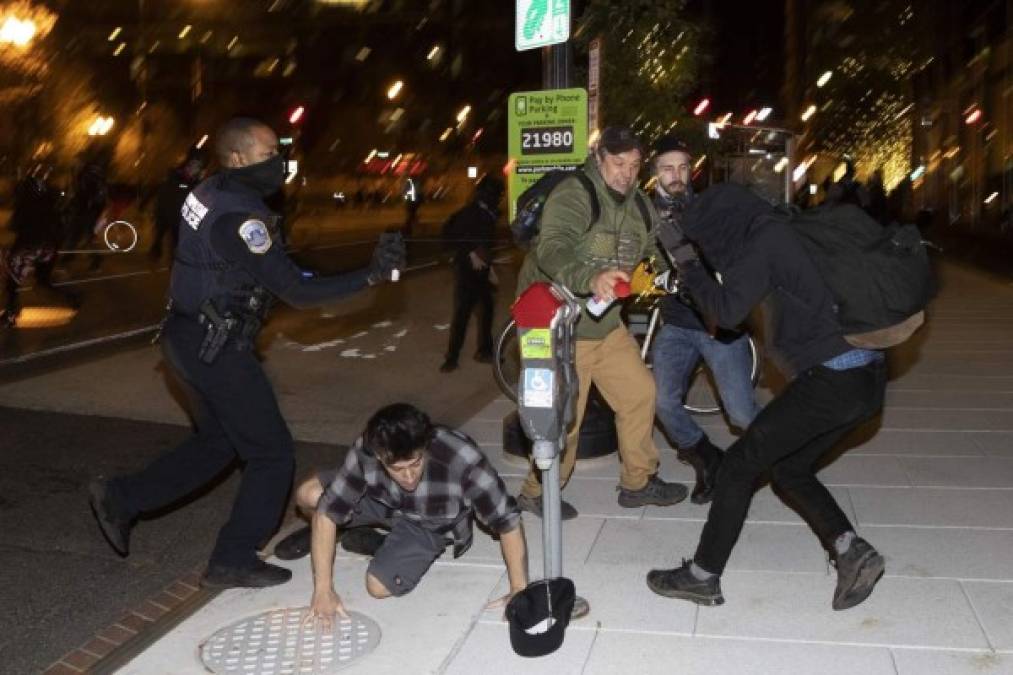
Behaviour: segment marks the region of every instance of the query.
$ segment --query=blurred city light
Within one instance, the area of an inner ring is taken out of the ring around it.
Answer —
[[[698,116],[705,112],[709,108],[710,104],[710,98],[704,98],[694,107],[693,114],[696,116]]]
[[[454,130],[448,126],[439,138],[439,142],[445,142],[450,136],[453,131]]]
[[[809,194],[812,195],[816,195],[818,190],[818,186],[814,183],[810,183],[809,186]]]
[[[364,161],[364,163],[368,163],[373,160],[376,156],[378,151],[374,148],[367,156]]]
[[[188,35],[192,28],[188,23],[180,32],[177,37],[182,40]]]
[[[773,169],[775,173],[780,173],[786,168],[789,161],[787,157],[783,157],[774,165]]]
[[[229,42],[226,47],[226,51],[231,51],[239,41],[239,36],[235,35]]]
[[[982,116],[982,112],[980,108],[975,108],[965,119],[965,124],[971,125],[979,121]]]
[[[126,47],[126,42],[121,42],[116,48],[113,53],[114,57],[119,55],[123,52]]]
[[[430,51],[427,56],[427,60],[431,61],[438,57],[440,53],[441,49],[440,45],[434,45]]]
[[[951,159],[957,155],[960,151],[960,146],[955,146],[947,150],[942,156],[947,159]]]
[[[36,34],[36,26],[34,22],[30,20],[22,20],[15,17],[8,17],[0,27],[0,43],[12,44],[21,47],[26,46]]]
[[[471,105],[465,105],[457,114],[456,118],[459,123],[463,123],[469,115],[471,111]]]
[[[985,204],[989,204],[995,200],[999,195],[998,191],[993,191],[984,201]]]
[[[469,166],[467,169],[467,176],[469,179],[473,179],[477,178],[478,174],[478,170],[476,166]]]
[[[756,116],[756,121],[764,121],[771,115],[772,111],[772,107],[762,107],[758,112]]]
[[[732,114],[731,112],[726,112],[722,117],[718,118],[717,123],[718,127],[723,127],[731,120]]]
[[[116,27],[110,34],[107,39],[109,42],[113,42],[119,36],[122,31],[122,27]]]
[[[208,134],[204,134],[201,138],[196,144],[196,149],[201,149],[206,143],[209,139],[209,135]]]
[[[397,80],[388,88],[387,93],[387,98],[391,100],[395,99],[401,91],[403,87],[403,81]]]
[[[811,104],[801,115],[801,121],[805,122],[809,120],[815,113],[817,109],[815,105]]]
[[[822,74],[819,78],[816,83],[817,87],[821,88],[827,84],[831,78],[833,73],[828,70]]]
[[[110,131],[114,124],[114,118],[110,116],[102,116],[100,115],[92,122],[88,129],[88,136],[104,136]]]
[[[73,319],[77,312],[73,309],[68,307],[40,307],[23,307],[17,317],[16,326],[21,329],[34,328],[48,328],[67,324]]]
[[[922,177],[925,173],[926,169],[925,165],[919,165],[910,173],[909,177],[911,181],[915,181]]]
[[[743,124],[747,126],[749,125],[756,119],[758,112],[756,109],[753,109],[744,116],[743,120]]]
[[[289,120],[290,124],[296,124],[302,119],[305,112],[305,107],[301,105],[293,109],[289,116]]]

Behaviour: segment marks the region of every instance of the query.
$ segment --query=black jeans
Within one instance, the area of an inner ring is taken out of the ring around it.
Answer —
[[[239,567],[248,567],[256,563],[256,548],[267,539],[279,523],[291,485],[294,468],[293,439],[281,415],[271,386],[255,354],[250,351],[239,351],[230,345],[223,349],[214,364],[203,364],[196,355],[204,334],[203,328],[191,319],[173,316],[167,322],[162,338],[163,354],[187,392],[195,427],[194,435],[138,472],[112,481],[112,486],[134,515],[158,510],[193,494],[228,468],[237,457],[244,464],[241,484],[229,518],[220,531],[210,563]]]
[[[815,476],[815,466],[846,433],[873,416],[882,408],[886,381],[886,367],[883,360],[863,367],[840,371],[817,366],[801,374],[759,413],[742,437],[728,449],[718,476],[713,501],[694,559],[701,568],[716,574],[722,573],[744,523],[757,482],[768,469],[773,483],[794,509],[800,513],[828,549],[839,535],[853,528],[828,490]]]
[[[480,272],[462,268],[466,263],[456,261],[454,312],[450,330],[450,339],[445,360],[456,363],[464,343],[468,322],[477,304],[478,314],[477,352],[492,355],[492,325],[494,304],[493,287],[488,278],[488,268]]]

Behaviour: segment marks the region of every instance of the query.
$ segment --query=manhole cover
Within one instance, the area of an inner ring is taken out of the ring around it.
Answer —
[[[212,673],[251,675],[325,675],[339,671],[373,650],[380,641],[381,631],[375,621],[360,613],[350,611],[348,619],[336,618],[328,632],[313,625],[302,626],[307,607],[274,610],[239,621],[219,630],[200,646],[201,660]]]

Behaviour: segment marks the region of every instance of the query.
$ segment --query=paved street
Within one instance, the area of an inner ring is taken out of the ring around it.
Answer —
[[[335,583],[350,607],[376,619],[384,633],[378,649],[350,672],[403,673],[405,655],[413,657],[413,672],[694,673],[788,673],[951,674],[1013,673],[1013,348],[1013,285],[953,264],[945,268],[943,289],[919,338],[890,355],[892,376],[884,416],[853,437],[850,450],[821,473],[860,529],[887,556],[887,574],[868,602],[840,614],[829,609],[835,579],[817,542],[797,516],[764,487],[755,498],[748,523],[723,580],[726,605],[707,609],[654,596],[642,582],[648,568],[669,565],[692,552],[707,510],[687,503],[668,509],[623,510],[616,505],[614,458],[585,463],[564,493],[582,515],[565,526],[565,572],[592,604],[591,616],[571,626],[562,650],[542,660],[523,660],[513,655],[500,614],[483,610],[484,602],[503,593],[505,580],[496,544],[480,534],[472,551],[459,560],[439,560],[417,591],[402,600],[375,601],[360,587],[366,560],[339,552]],[[302,441],[345,442],[372,408],[391,397],[420,402],[474,436],[516,489],[524,469],[501,457],[500,422],[510,403],[496,395],[486,370],[471,365],[433,387],[446,306],[444,271],[434,270],[390,290],[389,299],[361,299],[366,314],[328,324],[312,339],[276,334],[266,361],[296,436]],[[184,421],[156,373],[157,355],[141,348],[114,359],[104,359],[0,387],[0,405],[133,420]],[[296,574],[291,584],[263,591],[226,591],[123,669],[122,673],[204,673],[196,655],[198,644],[231,621],[273,608],[306,605],[311,581],[307,560],[287,563]],[[102,549],[84,512],[81,485],[71,483],[54,510],[68,517],[43,516],[38,533],[67,532],[68,540],[85,541],[89,556],[110,570],[129,568]],[[139,551],[199,561],[192,553],[174,553],[172,528],[202,507],[210,520],[199,532],[206,548],[215,530],[210,500],[200,500],[169,517],[138,526]],[[540,572],[540,520],[525,516],[533,573]],[[662,474],[689,481],[690,473],[664,450]],[[723,445],[732,440],[719,418],[704,418],[708,433]],[[34,558],[38,573],[66,564],[67,554]],[[377,359],[341,356],[357,340]],[[144,461],[117,448],[110,462],[120,466]],[[301,459],[325,457],[333,448],[306,445]],[[153,440],[167,442],[178,427],[151,427]],[[415,340],[407,350],[395,335],[406,329]],[[112,603],[123,598],[115,583],[107,582]],[[94,397],[94,381],[103,381],[105,396]],[[211,497],[226,504],[226,488]],[[343,311],[357,311],[353,300]]]
[[[223,484],[164,516],[141,523],[136,530],[132,555],[125,561],[116,557],[101,538],[87,507],[86,486],[90,476],[136,469],[189,435],[188,418],[163,367],[159,349],[148,344],[149,335],[0,367],[0,562],[0,605],[11,609],[0,617],[0,673],[38,672],[149,596],[203,564],[239,484],[235,472]],[[496,394],[489,367],[473,363],[467,350],[459,372],[447,377],[437,372],[446,343],[451,304],[449,267],[436,265],[435,245],[412,251],[412,264],[421,267],[395,285],[374,289],[334,305],[304,312],[278,307],[264,332],[261,347],[282,406],[297,440],[297,475],[336,461],[372,412],[381,405],[400,398],[424,405],[438,418],[457,425],[470,417]],[[13,336],[30,350],[80,342],[77,323],[39,338],[25,331]],[[146,298],[154,309],[160,304],[166,277],[152,274],[146,284],[123,289],[133,278],[107,281],[120,291]],[[131,328],[139,317],[102,306],[97,289],[85,305]],[[343,249],[321,249],[309,263],[324,268],[350,264]],[[503,265],[504,286],[512,289],[513,275],[509,265]],[[439,210],[422,231],[436,232]],[[97,318],[81,330],[103,329]]]

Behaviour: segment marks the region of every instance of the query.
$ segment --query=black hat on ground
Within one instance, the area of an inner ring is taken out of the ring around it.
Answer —
[[[603,149],[610,154],[619,154],[633,150],[636,150],[643,154],[643,147],[640,140],[632,130],[626,127],[616,126],[609,126],[602,131],[598,142],[598,148]]]
[[[506,608],[506,617],[510,627],[510,638],[513,649],[519,656],[530,657],[545,656],[557,650],[562,644],[576,598],[574,583],[569,578],[561,577],[555,579],[535,581],[512,597]]]

